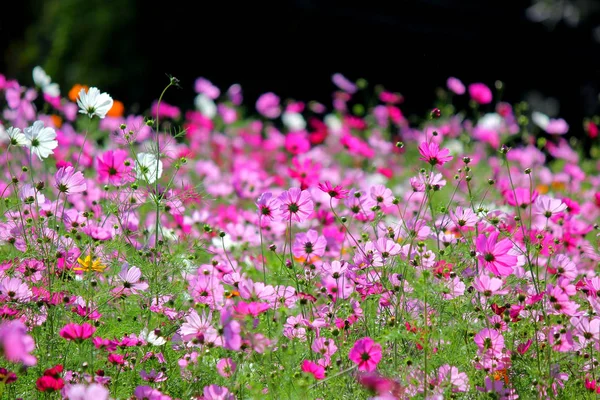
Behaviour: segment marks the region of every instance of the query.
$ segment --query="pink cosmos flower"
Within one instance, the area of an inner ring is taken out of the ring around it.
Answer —
[[[461,230],[470,230],[474,228],[479,221],[479,219],[475,213],[469,208],[463,208],[459,206],[454,210],[450,209],[449,214],[450,218],[457,228]]]
[[[63,167],[58,170],[55,175],[55,186],[60,193],[64,193],[68,195],[82,192],[87,189],[87,185],[85,179],[80,171],[76,171],[72,166],[66,166],[68,167]]]
[[[203,313],[201,317],[195,310],[191,310],[188,316],[186,316],[186,322],[181,326],[180,331],[181,336],[184,341],[188,341],[202,337],[209,328],[212,328],[211,324],[212,318],[212,313]]]
[[[262,217],[268,217],[271,221],[275,219],[280,217],[281,212],[280,210],[281,206],[281,202],[278,197],[273,197],[272,192],[266,192],[262,194],[257,198],[256,204],[259,210],[259,215]]]
[[[314,341],[311,347],[313,351],[325,357],[331,357],[338,349],[333,339],[322,337],[317,337]]]
[[[295,258],[303,261],[310,262],[317,257],[323,256],[327,245],[327,241],[324,236],[320,236],[316,230],[311,229],[307,232],[297,234],[292,248],[292,252]]]
[[[217,99],[220,95],[220,91],[218,87],[214,86],[210,81],[202,77],[198,77],[195,82],[195,92],[200,94],[200,93],[204,94],[209,98],[213,100]]]
[[[228,388],[219,386],[214,384],[204,387],[203,392],[203,396],[200,400],[234,400],[237,398],[231,393],[230,393]]]
[[[351,94],[355,93],[358,89],[356,85],[350,81],[344,76],[340,73],[336,73],[332,75],[332,80],[335,85],[339,88]]]
[[[567,205],[561,200],[552,198],[546,195],[540,195],[534,202],[537,213],[546,217],[546,218],[550,218],[554,215],[558,214],[567,209]]]
[[[107,400],[109,397],[109,390],[103,386],[97,383],[92,383],[87,386],[82,384],[78,384],[65,387],[66,397],[70,400],[88,400],[92,399],[97,400]]]
[[[37,363],[37,359],[29,353],[33,351],[35,347],[35,343],[32,337],[28,335],[25,325],[19,320],[3,322],[0,326],[0,354],[3,354],[4,358],[10,362],[19,363],[19,362],[26,366],[32,366]]]
[[[446,364],[439,368],[438,373],[438,380],[441,382],[447,382],[450,386],[452,388],[452,392],[467,392],[469,387],[469,380],[467,374],[463,372],[459,372],[457,367]]]
[[[504,348],[504,339],[501,333],[496,330],[492,329],[484,328],[479,332],[475,335],[474,340],[476,344],[479,348],[480,353],[491,353],[492,355],[501,356]]]
[[[466,89],[463,83],[458,79],[454,77],[449,77],[447,81],[447,88],[456,94],[460,95],[464,94]]]
[[[384,207],[388,207],[392,205],[394,198],[393,194],[391,190],[385,186],[380,184],[381,185],[375,185],[370,188],[370,197],[380,206]]]
[[[281,113],[280,100],[278,96],[271,92],[269,92],[262,95],[257,99],[256,106],[257,111],[262,115],[270,119],[274,119],[278,117]]]
[[[517,257],[513,255],[508,254],[514,245],[512,243],[508,238],[498,241],[499,231],[494,231],[487,237],[483,233],[479,235],[476,241],[476,248],[479,254],[478,259],[484,267],[494,274],[500,276],[507,276],[512,274],[517,262]]]
[[[18,278],[14,277],[4,276],[0,281],[0,299],[7,301],[26,302],[32,297],[32,292],[27,284]]]
[[[449,149],[446,148],[440,149],[439,145],[435,142],[429,142],[423,141],[418,148],[419,152],[421,155],[420,160],[426,161],[433,166],[436,165],[442,165],[452,160],[453,156],[450,155]]]
[[[235,372],[237,365],[231,358],[223,358],[218,361],[217,366],[217,370],[220,375],[226,378],[230,377]]]
[[[517,206],[525,209],[536,200],[538,196],[538,192],[535,190],[532,191],[528,188],[518,187],[513,190],[511,189],[506,190],[503,194],[508,204],[512,206]]]
[[[308,191],[294,187],[282,193],[279,197],[281,204],[280,208],[282,221],[287,221],[292,220],[300,223],[306,220],[311,214],[314,208],[314,204],[310,194]]]
[[[324,379],[325,377],[325,371],[324,367],[309,360],[304,360],[302,363],[301,368],[303,372],[309,373],[313,375],[315,379],[320,380]]]
[[[149,386],[137,386],[133,394],[136,400],[171,400],[170,396],[165,395],[158,390],[153,388]]]
[[[133,167],[125,165],[128,154],[125,150],[109,150],[97,158],[97,162],[98,182],[105,184],[120,185],[125,183],[132,168]]]
[[[469,94],[474,101],[480,104],[487,104],[491,103],[492,99],[492,93],[490,89],[486,85],[482,83],[472,83],[468,88]]]
[[[140,281],[141,277],[141,270],[137,267],[133,266],[129,268],[129,264],[126,261],[122,266],[121,270],[118,276],[122,283],[121,285],[115,287],[112,291],[115,295],[123,296],[134,295],[141,291],[145,291],[150,286],[145,281]]]
[[[167,380],[167,377],[164,372],[158,372],[153,369],[149,372],[145,370],[140,371],[140,376],[144,381],[153,382],[162,382]]]
[[[343,189],[343,187],[338,185],[338,186],[333,187],[333,186],[330,181],[326,181],[323,183],[319,183],[318,186],[320,190],[328,194],[329,194],[330,197],[338,199],[343,199],[347,197],[349,192],[348,190]]]
[[[285,147],[288,152],[294,155],[296,155],[308,152],[310,149],[310,142],[307,135],[305,131],[301,131],[299,132],[292,132],[288,133],[285,137]]]
[[[80,325],[73,323],[69,323],[62,328],[59,333],[61,337],[65,338],[67,340],[72,340],[78,343],[89,338],[93,335],[96,330],[96,328],[88,323],[84,323]]]
[[[487,275],[480,275],[474,279],[473,283],[473,287],[478,291],[484,294],[484,296],[489,297],[496,295],[501,295],[509,293],[507,289],[502,289],[503,283],[501,279],[490,277]]]
[[[349,355],[350,360],[357,364],[360,371],[365,371],[370,372],[375,370],[382,357],[382,350],[381,345],[375,342],[370,337],[366,337],[356,341],[352,349],[350,350]]]

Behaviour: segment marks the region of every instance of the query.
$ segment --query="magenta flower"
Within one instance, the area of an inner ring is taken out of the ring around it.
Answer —
[[[96,330],[96,328],[88,323],[84,323],[80,325],[73,323],[69,323],[62,328],[59,333],[61,337],[65,338],[67,340],[72,340],[79,343],[89,338],[93,335]]]
[[[492,99],[492,93],[490,89],[486,85],[482,83],[472,83],[468,88],[469,94],[473,100],[479,104],[487,104],[491,103]]]
[[[132,167],[126,165],[127,157],[127,152],[124,150],[109,150],[97,158],[97,163],[98,181],[103,184],[122,185],[126,180],[129,172],[131,171]]]
[[[506,190],[503,194],[508,204],[512,206],[517,206],[525,209],[536,200],[538,196],[538,192],[534,190],[532,191],[528,188],[522,187],[518,187],[514,189],[514,191],[510,189]]]
[[[157,372],[156,370],[152,369],[149,373],[145,370],[140,371],[140,376],[144,381],[153,382],[162,382],[167,380],[168,379],[164,372]]]
[[[314,376],[315,379],[320,380],[325,378],[325,372],[324,367],[313,362],[308,360],[304,360],[301,365],[301,368],[303,372],[309,373]]]
[[[278,96],[271,92],[269,92],[262,95],[257,99],[256,106],[257,111],[264,116],[270,119],[275,119],[280,115],[281,111],[280,104],[280,100]]]
[[[330,197],[338,199],[343,199],[347,197],[349,192],[348,190],[343,189],[343,187],[339,185],[334,187],[331,183],[330,181],[326,181],[323,183],[319,183],[318,186],[320,190],[328,194]]]
[[[517,257],[513,255],[508,254],[513,246],[512,242],[506,238],[502,240],[498,241],[499,231],[492,232],[487,238],[483,233],[479,235],[476,241],[476,249],[479,254],[478,259],[485,268],[494,274],[500,276],[507,276],[512,274],[513,270],[517,263]]]
[[[375,370],[382,357],[382,350],[381,345],[375,342],[369,336],[356,341],[349,353],[349,359],[358,365],[358,370],[370,372]]]
[[[279,201],[281,202],[280,210],[282,214],[281,216],[283,221],[293,220],[301,223],[307,219],[312,213],[314,208],[314,204],[310,194],[308,191],[294,187],[282,193],[279,197]]]
[[[0,324],[0,354],[3,354],[4,358],[10,362],[21,363],[26,366],[32,366],[36,364],[37,359],[29,353],[33,351],[35,347],[35,343],[32,337],[28,335],[25,325],[19,320],[10,321]]]
[[[68,195],[83,192],[87,189],[87,185],[85,179],[80,171],[76,171],[72,166],[66,166],[68,167],[63,167],[58,170],[55,175],[55,186],[60,193],[64,193]]]
[[[419,152],[421,155],[420,160],[426,161],[433,166],[436,165],[442,165],[452,160],[454,158],[450,154],[449,149],[446,148],[440,149],[439,145],[435,142],[422,142],[418,148]]]

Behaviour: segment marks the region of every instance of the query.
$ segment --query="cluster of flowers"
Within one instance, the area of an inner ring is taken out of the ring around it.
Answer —
[[[242,116],[242,88],[234,84],[224,93],[204,77],[195,81],[195,109],[184,112],[160,99],[150,107],[150,117],[124,114],[124,105],[94,87],[75,86],[66,97],[39,66],[32,75],[38,91],[0,76],[0,89],[6,101],[3,117],[0,241],[0,354],[7,363],[0,370],[0,392],[29,399],[37,391],[69,399],[221,399],[298,396],[308,390],[320,398],[363,397],[369,391],[374,399],[441,398],[485,392],[504,399],[582,395],[600,391],[596,355],[600,348],[600,310],[596,222],[600,216],[600,178],[566,138],[567,121],[528,111],[524,104],[493,103],[493,91],[481,82],[465,86],[457,77],[448,79],[443,97],[417,127],[402,114],[402,95],[381,89],[368,107],[356,102],[356,93],[366,90],[364,82],[355,83],[336,73],[332,110],[317,102],[283,101],[271,91],[259,97],[255,105],[258,117]],[[453,98],[469,95],[470,109],[454,113]],[[593,140],[596,124],[592,118],[584,124]]]

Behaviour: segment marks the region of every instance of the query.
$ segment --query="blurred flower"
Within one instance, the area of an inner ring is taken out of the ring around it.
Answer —
[[[148,153],[139,153],[136,160],[135,165],[136,176],[138,180],[144,180],[148,183],[151,184],[161,177],[163,172],[163,165],[162,161],[158,160],[154,154]]]

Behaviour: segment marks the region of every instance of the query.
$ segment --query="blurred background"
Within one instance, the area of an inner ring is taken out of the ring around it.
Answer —
[[[504,82],[504,99],[510,101],[529,100],[537,111],[565,118],[572,127],[571,134],[583,134],[581,120],[599,112],[600,72],[600,0],[529,0],[496,2],[476,0],[420,0],[351,2],[338,0],[282,0],[274,2],[194,2],[171,0],[155,8],[141,0],[22,0],[11,5],[11,10],[0,17],[0,72],[27,85],[32,85],[31,69],[40,64],[65,93],[75,82],[98,87],[125,103],[127,110],[146,109],[168,82],[167,73],[179,78],[183,89],[169,92],[165,101],[182,106],[192,106],[194,80],[202,75],[224,90],[233,83],[241,83],[246,103],[253,104],[259,94],[270,90],[285,98],[320,101],[330,106],[332,90],[331,75],[338,71],[350,79],[365,78],[371,86],[379,84],[404,96],[403,112],[421,114],[433,104],[436,88],[444,86],[448,76],[456,76],[465,83],[482,82],[492,86],[497,79]]]

